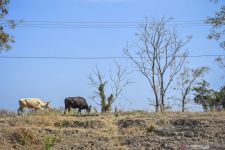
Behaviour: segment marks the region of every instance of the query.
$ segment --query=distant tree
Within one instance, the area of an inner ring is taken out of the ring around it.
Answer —
[[[136,53],[131,51],[131,46],[127,46],[127,47],[124,51],[125,53],[134,64],[138,71],[146,78],[152,89],[154,94],[155,102],[154,106],[156,112],[165,110],[165,101],[166,93],[175,77],[181,69],[184,63],[187,56],[186,49],[183,47],[190,41],[190,37],[183,41],[178,37],[176,29],[172,29],[168,28],[167,23],[171,20],[164,18],[158,21],[154,20],[150,22],[146,18],[146,23],[141,25],[140,26],[140,32],[136,34],[138,41],[134,43],[133,48],[136,49]]]
[[[220,56],[221,57],[217,57],[215,60],[219,65],[220,67],[224,69],[225,67],[225,58]]]
[[[177,99],[181,102],[181,110],[183,113],[186,109],[186,105],[191,101],[191,98],[189,96],[191,92],[191,90],[196,83],[196,81],[206,73],[209,69],[208,67],[200,67],[196,69],[190,69],[186,67],[184,67],[182,71],[178,77],[177,80],[176,88],[174,89],[177,89],[178,93],[180,96],[181,97]]]
[[[0,23],[1,21],[0,28],[0,52],[8,50],[11,48],[10,43],[15,41],[14,40],[12,36],[10,36],[7,32],[6,34],[5,28],[9,27],[11,28],[15,28],[15,24],[16,25],[14,21],[13,20],[7,21],[8,22],[2,20],[4,16],[8,14],[8,11],[7,6],[9,2],[9,0],[0,0]]]
[[[193,90],[195,93],[194,102],[197,104],[199,104],[203,106],[203,110],[206,112],[213,108],[214,106],[213,100],[215,99],[213,99],[214,91],[211,89],[209,89],[209,83],[208,83],[204,80],[201,82],[197,83],[197,86],[193,88]]]
[[[212,27],[211,31],[208,36],[209,39],[213,39],[219,42],[220,47],[225,50],[225,5],[224,5],[219,9],[221,10],[217,11],[213,17],[208,17],[206,21],[206,23],[211,25]],[[219,63],[221,67],[225,68],[225,58],[223,57],[218,57],[217,59],[216,57],[216,62],[218,62]],[[220,0],[213,0],[211,1],[217,2]]]
[[[107,112],[111,111],[112,104],[115,102],[122,93],[124,89],[127,85],[131,83],[127,78],[128,73],[127,70],[122,68],[121,65],[117,64],[116,65],[117,69],[116,71],[116,75],[113,77],[112,73],[110,73],[110,82],[112,87],[111,94],[108,95],[110,96],[106,96],[106,86],[108,82],[104,79],[104,75],[102,74],[98,68],[90,75],[89,80],[91,84],[91,86],[95,88],[96,89],[95,94],[92,98],[94,99],[98,98],[96,99],[100,98],[100,103],[96,103],[99,104],[101,107],[101,112]]]
[[[223,86],[219,91],[215,91],[214,94],[214,98],[213,96],[214,99],[212,105],[213,103],[213,108],[215,108],[217,110],[225,109],[225,86]]]
[[[208,36],[209,39],[213,39],[219,41],[220,41],[220,47],[224,49],[225,49],[225,43],[224,39],[225,31],[225,5],[223,5],[220,10],[216,12],[214,17],[208,17],[206,23],[212,25],[212,29]]]
[[[225,111],[225,86],[223,86],[220,91],[219,95],[220,99],[220,104]]]
[[[194,102],[203,106],[204,111],[208,111],[217,110],[225,109],[225,86],[222,86],[219,91],[215,91],[215,90],[209,88],[209,83],[207,83],[204,79],[202,82],[198,83],[198,85],[197,86],[193,88],[193,90],[195,93],[195,95]]]

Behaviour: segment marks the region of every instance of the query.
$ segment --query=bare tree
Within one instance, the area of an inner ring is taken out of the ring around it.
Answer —
[[[112,87],[111,88],[111,93],[107,98],[105,90],[106,89],[106,85],[108,82],[104,79],[104,75],[102,74],[98,68],[89,76],[89,78],[92,88],[93,86],[96,90],[94,93],[93,99],[100,98],[100,103],[95,103],[101,106],[101,111],[103,112],[107,112],[111,111],[111,107],[112,105],[118,98],[122,93],[122,92],[127,85],[131,83],[132,82],[128,79],[127,78],[128,72],[127,70],[122,68],[117,62],[116,64],[116,72],[115,77],[110,71],[110,82]]]
[[[177,91],[179,95],[180,92],[180,96],[181,97],[177,98],[181,103],[181,110],[183,113],[186,109],[186,105],[191,101],[191,98],[189,96],[192,88],[196,83],[196,81],[206,73],[209,69],[208,67],[200,67],[196,69],[190,69],[186,67],[184,67],[184,68],[180,74],[177,79],[177,83],[175,88]]]
[[[155,99],[155,112],[163,111],[165,107],[165,101],[166,93],[172,82],[174,78],[181,69],[187,56],[187,53],[184,47],[189,41],[190,37],[185,40],[184,41],[178,38],[177,32],[175,28],[170,30],[167,25],[170,20],[164,18],[158,21],[154,20],[150,22],[146,19],[146,23],[140,26],[140,31],[137,35],[139,41],[135,42],[133,48],[137,49],[137,51],[132,53],[129,46],[125,49],[125,53],[138,69],[138,70],[148,81],[153,91]]]

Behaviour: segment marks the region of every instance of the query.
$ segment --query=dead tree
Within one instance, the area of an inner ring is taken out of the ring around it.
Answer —
[[[185,50],[184,47],[189,41],[190,37],[185,40],[184,41],[178,38],[177,32],[174,28],[170,30],[170,29],[166,24],[170,21],[164,18],[158,21],[154,20],[150,22],[146,19],[146,23],[140,26],[140,32],[136,34],[139,40],[133,44],[132,47],[128,45],[126,49],[124,50],[126,55],[133,62],[135,66],[142,75],[146,78],[152,89],[154,94],[155,100],[155,112],[163,111],[165,107],[165,101],[166,93],[172,82],[174,78],[178,73],[181,69],[187,56],[186,48]],[[130,49],[136,49],[135,53]]]
[[[128,71],[124,69],[117,63],[116,64],[116,73],[114,76],[111,72],[110,74],[110,78],[108,81],[110,82],[111,86],[111,94],[109,94],[108,98],[106,95],[105,89],[106,91],[106,86],[108,82],[104,79],[104,75],[102,74],[98,68],[90,75],[89,80],[91,84],[91,86],[95,88],[94,96],[92,98],[96,103],[97,104],[101,106],[101,112],[110,112],[111,110],[112,105],[118,98],[122,93],[122,92],[127,85],[131,83],[131,82],[128,78],[127,80]],[[100,103],[96,102],[96,98],[97,99],[100,98]]]

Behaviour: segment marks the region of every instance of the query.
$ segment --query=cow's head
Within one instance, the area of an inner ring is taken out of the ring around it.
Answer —
[[[52,109],[50,106],[51,101],[47,102],[46,102],[45,106],[44,104],[44,109]]]
[[[86,111],[89,113],[91,112],[91,106],[92,108],[91,104],[87,109]]]

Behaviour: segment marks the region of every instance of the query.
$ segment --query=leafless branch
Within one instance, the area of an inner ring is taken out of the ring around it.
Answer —
[[[133,54],[129,46],[124,50],[125,53],[134,64],[138,68],[140,73],[146,78],[152,89],[155,97],[155,101],[156,111],[158,111],[160,106],[163,111],[164,108],[166,93],[172,82],[175,77],[182,68],[187,56],[186,49],[182,48],[189,42],[190,38],[187,38],[187,40],[183,41],[178,38],[177,32],[174,27],[172,31],[165,26],[171,19],[162,18],[162,19],[158,21],[153,19],[150,23],[147,18],[145,24],[140,25],[139,33],[135,35],[137,35],[138,39],[135,43],[135,47],[138,51]],[[183,57],[177,57],[178,55]]]

